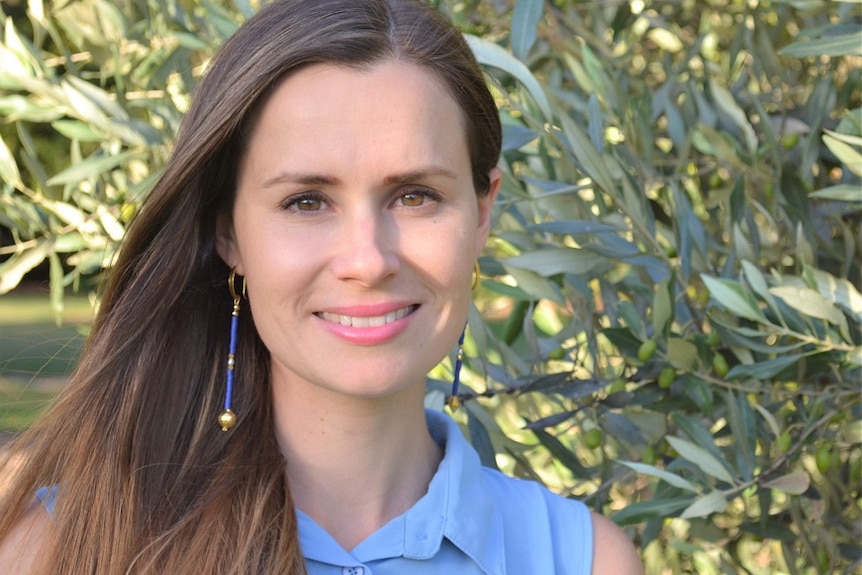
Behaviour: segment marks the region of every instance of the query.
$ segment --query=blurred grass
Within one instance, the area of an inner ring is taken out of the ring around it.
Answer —
[[[66,296],[59,327],[47,293],[27,287],[3,295],[0,299],[0,432],[16,432],[26,428],[49,403],[74,368],[83,345],[87,329],[92,316],[92,307],[86,296],[71,294]]]
[[[9,432],[14,433],[26,429],[35,418],[51,402],[56,392],[31,389],[25,386],[16,385],[7,381],[1,381],[0,386],[0,432]]]

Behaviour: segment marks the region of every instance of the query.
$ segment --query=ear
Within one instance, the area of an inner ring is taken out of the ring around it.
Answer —
[[[227,266],[236,270],[237,274],[244,275],[241,259],[235,237],[233,222],[229,213],[222,213],[217,217],[216,224],[216,235],[215,240],[217,253]]]
[[[501,168],[495,167],[489,172],[490,185],[488,193],[478,198],[478,227],[476,253],[476,258],[480,255],[484,248],[490,232],[492,209],[500,189],[503,175]]]

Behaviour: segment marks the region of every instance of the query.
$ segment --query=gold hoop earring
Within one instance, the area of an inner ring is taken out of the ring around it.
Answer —
[[[245,277],[241,276],[241,291],[239,295],[237,294],[236,287],[236,279],[237,275],[235,269],[236,268],[232,268],[228,279],[228,283],[229,291],[231,296],[234,301],[241,299],[239,298],[247,299],[247,289]]]
[[[472,278],[471,291],[475,292],[479,285],[480,281],[481,269],[478,260],[477,260],[474,265],[473,277]]]

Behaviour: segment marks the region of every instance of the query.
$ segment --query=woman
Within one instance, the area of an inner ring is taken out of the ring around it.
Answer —
[[[214,59],[185,120],[168,167],[131,228],[109,282],[82,361],[58,405],[19,442],[13,485],[0,505],[0,563],[16,573],[357,573],[637,573],[640,569],[632,546],[614,524],[537,486],[482,469],[451,419],[422,410],[425,374],[453,348],[466,321],[473,267],[489,232],[491,207],[499,188],[500,125],[494,103],[464,40],[441,16],[412,0],[287,0],[270,5],[242,26]]]

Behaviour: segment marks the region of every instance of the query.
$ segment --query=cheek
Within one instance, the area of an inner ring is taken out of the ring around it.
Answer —
[[[256,317],[267,323],[290,323],[295,316],[309,310],[309,302],[335,289],[332,279],[333,275],[325,270],[329,258],[320,252],[322,245],[310,246],[307,242],[291,241],[287,238],[282,237],[256,243],[256,249],[245,252],[249,298],[254,304]]]
[[[432,283],[455,290],[469,289],[475,257],[473,246],[476,242],[475,233],[470,231],[467,223],[461,221],[445,224],[440,223],[418,229],[410,233],[402,234],[402,245],[401,254],[404,260],[423,270]]]

